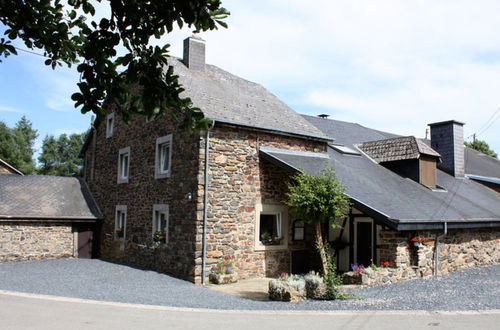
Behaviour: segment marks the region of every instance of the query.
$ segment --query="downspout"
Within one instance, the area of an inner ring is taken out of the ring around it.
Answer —
[[[90,176],[89,181],[93,181],[94,179],[95,158],[96,150],[96,144],[97,134],[94,119],[92,118],[91,128],[92,130],[92,148],[91,161]]]
[[[209,146],[210,130],[215,126],[215,120],[213,120],[211,126],[206,130],[205,143],[205,149],[204,184],[204,197],[203,220],[202,243],[202,265],[201,282],[203,286],[205,285],[206,273],[206,265],[207,243],[207,229],[208,207],[208,190],[209,178],[208,174],[209,164]]]
[[[439,268],[439,238],[443,237],[447,235],[447,222],[444,222],[444,231],[442,235],[440,235],[436,234],[435,245],[434,257],[435,263],[434,275],[437,276],[439,272],[438,270]]]

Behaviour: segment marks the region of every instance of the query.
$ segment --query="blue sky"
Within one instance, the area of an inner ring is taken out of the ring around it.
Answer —
[[[424,0],[347,1],[325,0],[309,1],[287,0],[245,1],[223,0],[223,5],[233,13],[228,21],[229,29],[200,34],[207,42],[207,62],[247,79],[262,84],[298,112],[314,115],[325,112],[335,119],[355,122],[370,127],[404,135],[425,136],[426,124],[451,119],[465,122],[465,137],[483,131],[491,117],[500,118],[500,36],[500,21],[497,14],[500,10],[500,1]],[[0,65],[0,119],[12,126],[24,113],[40,132],[40,141],[47,134],[82,132],[89,127],[90,115],[83,115],[74,108],[70,96],[76,89],[77,76],[73,70],[59,68],[55,71],[43,65],[43,57],[21,53],[6,59]],[[500,119],[477,137],[487,141],[494,150],[500,152]],[[182,55],[182,39],[191,34],[188,29],[175,32],[160,41],[171,43],[171,55]]]

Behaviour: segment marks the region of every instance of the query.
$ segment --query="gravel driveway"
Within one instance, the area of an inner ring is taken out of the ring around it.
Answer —
[[[201,287],[166,275],[94,259],[61,259],[53,260],[0,263],[0,290],[7,290],[61,296],[139,304],[160,305],[181,307],[250,310],[430,310],[477,310],[500,309],[500,265],[471,269],[436,278],[422,279],[353,291],[362,298],[344,301],[308,301],[293,303],[254,301],[228,295]]]

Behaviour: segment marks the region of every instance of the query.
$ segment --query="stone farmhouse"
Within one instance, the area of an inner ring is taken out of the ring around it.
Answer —
[[[0,261],[71,257],[96,257],[167,273],[197,283],[207,281],[210,270],[218,262],[230,257],[240,278],[275,276],[282,272],[301,273],[320,268],[314,247],[313,230],[301,219],[294,218],[286,205],[288,182],[299,172],[317,173],[332,167],[346,187],[352,206],[347,219],[335,231],[325,224],[324,231],[335,254],[338,270],[349,271],[352,264],[386,264],[372,278],[372,283],[385,283],[448,272],[467,267],[500,263],[500,161],[463,146],[463,124],[454,120],[430,124],[430,140],[396,135],[367,128],[357,124],[298,114],[263,87],[205,63],[205,41],[191,36],[184,41],[183,59],[171,58],[170,63],[185,89],[184,94],[214,122],[209,130],[196,134],[179,129],[169,116],[160,116],[154,119],[136,118],[126,125],[118,114],[112,113],[94,123],[81,153],[85,165],[83,178],[72,178],[26,175],[0,159]]]
[[[165,115],[152,120],[137,118],[127,125],[114,112],[96,122],[81,154],[85,161],[84,177],[104,217],[99,237],[100,255],[106,259],[168,273],[198,283],[206,280],[212,266],[224,258],[231,258],[240,278],[275,276],[282,272],[302,273],[317,267],[313,244],[313,231],[300,219],[294,219],[286,206],[287,183],[298,171],[317,173],[328,167],[334,167],[338,177],[345,185],[353,206],[341,229],[324,229],[337,256],[337,266],[342,271],[348,271],[351,263],[365,264],[389,262],[391,267],[384,268],[380,281],[388,282],[430,275],[437,270],[444,272],[466,267],[500,262],[500,194],[466,176],[465,169],[487,170],[485,177],[500,177],[500,161],[492,159],[482,162],[483,155],[463,148],[463,123],[452,121],[431,124],[431,141],[381,132],[355,124],[322,118],[299,115],[263,87],[205,63],[205,42],[199,38],[191,37],[184,40],[184,59],[171,58],[170,64],[185,88],[184,94],[214,122],[211,128],[199,134],[183,132]],[[424,236],[430,240],[424,244],[412,244],[411,237]]]

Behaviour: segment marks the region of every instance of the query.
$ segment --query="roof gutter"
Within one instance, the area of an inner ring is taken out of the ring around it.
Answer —
[[[13,166],[11,165],[5,161],[1,159],[0,160],[0,164],[5,167],[6,167],[12,171],[16,174],[23,176],[24,176],[24,174]]]
[[[396,230],[401,231],[424,230],[441,230],[443,227],[443,225],[445,222],[448,229],[466,229],[489,228],[496,228],[500,227],[500,220],[468,221],[452,222],[448,220],[441,220],[443,221],[428,222],[402,223],[398,222]]]
[[[46,221],[55,222],[95,222],[101,219],[100,218],[94,217],[81,217],[75,216],[77,217],[67,216],[44,216],[22,215],[0,215],[0,222],[12,221],[19,222],[30,222],[34,221],[41,222],[48,222]]]
[[[500,178],[490,177],[483,176],[470,174],[465,174],[465,178],[466,177],[473,180],[487,182],[500,185]]]

